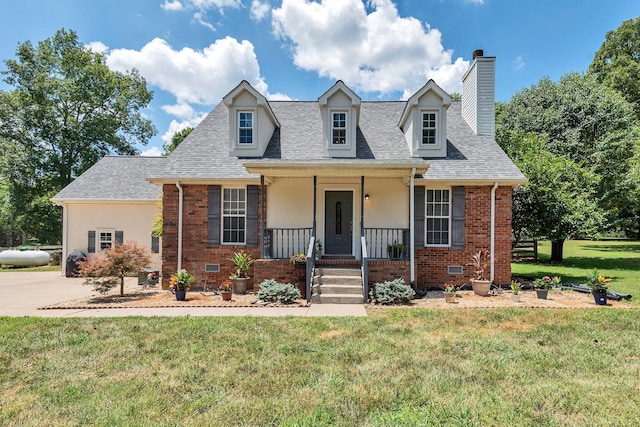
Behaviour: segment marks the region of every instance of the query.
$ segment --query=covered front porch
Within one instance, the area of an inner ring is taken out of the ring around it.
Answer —
[[[290,270],[290,255],[304,253],[306,257],[306,297],[309,302],[317,292],[318,278],[325,268],[359,269],[360,294],[367,302],[370,282],[402,277],[408,282],[414,282],[413,252],[414,208],[413,188],[415,175],[426,173],[427,166],[423,162],[390,164],[335,161],[298,163],[263,161],[244,163],[249,172],[260,174],[262,200],[260,260],[255,265],[255,276],[259,281],[261,269],[274,271],[287,265]]]

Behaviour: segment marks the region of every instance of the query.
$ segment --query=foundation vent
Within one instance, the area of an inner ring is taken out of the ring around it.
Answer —
[[[208,273],[216,273],[220,272],[220,264],[205,264],[205,272]]]
[[[448,274],[453,275],[459,275],[463,274],[463,266],[448,266]]]

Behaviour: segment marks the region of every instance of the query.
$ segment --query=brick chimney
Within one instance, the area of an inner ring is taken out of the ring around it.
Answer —
[[[471,66],[464,75],[462,79],[462,113],[463,117],[467,123],[477,135],[489,136],[495,137],[495,57],[485,57],[483,50],[475,50],[472,55],[473,61]]]

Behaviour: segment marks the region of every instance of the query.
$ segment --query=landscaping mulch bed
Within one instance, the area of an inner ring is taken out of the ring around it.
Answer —
[[[155,308],[178,307],[307,307],[306,300],[298,300],[292,304],[266,303],[258,300],[255,294],[249,293],[242,295],[234,294],[231,301],[223,301],[221,296],[215,292],[201,292],[197,291],[187,292],[185,301],[177,301],[174,294],[165,290],[148,290],[128,289],[122,297],[116,290],[104,295],[96,295],[58,303],[39,308],[43,309],[93,309],[116,308]]]

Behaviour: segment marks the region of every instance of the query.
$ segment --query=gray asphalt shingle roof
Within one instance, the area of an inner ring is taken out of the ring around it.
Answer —
[[[322,161],[326,163],[327,159],[322,157],[322,120],[318,103],[314,101],[270,101],[269,103],[281,126],[273,136],[262,159],[229,157],[229,110],[222,102],[211,112],[167,159],[164,167],[152,170],[149,178],[168,179],[216,179],[257,178],[245,170],[243,162],[259,160],[264,162],[277,161]],[[421,160],[431,166],[423,178],[438,180],[501,180],[524,181],[524,176],[491,137],[477,136],[461,117],[461,102],[453,102],[447,113],[448,156],[444,158],[430,158]],[[361,105],[359,127],[357,135],[357,153],[355,159],[339,159],[347,164],[414,162],[398,122],[406,103],[402,101],[363,101]]]
[[[90,200],[156,200],[161,196],[162,187],[149,183],[146,178],[152,174],[154,170],[161,168],[168,158],[162,157],[128,156],[105,156],[75,180],[64,188],[51,199],[55,201],[92,199]]]

